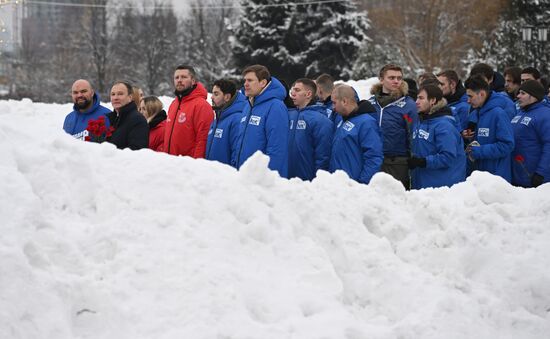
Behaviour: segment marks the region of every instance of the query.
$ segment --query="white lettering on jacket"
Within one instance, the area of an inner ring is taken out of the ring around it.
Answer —
[[[488,128],[479,128],[478,131],[478,136],[487,137],[489,137],[490,133],[490,129]]]
[[[307,125],[305,121],[303,120],[298,120],[297,123],[297,129],[302,129],[302,130],[306,129]]]
[[[214,137],[217,138],[222,138],[223,134],[223,129],[221,129],[217,128],[215,131]]]
[[[422,138],[426,140],[428,140],[428,139],[430,135],[430,133],[424,130],[420,129],[418,133],[420,138]]]
[[[511,123],[517,123],[521,118],[521,116],[519,115],[515,116],[511,121]]]
[[[346,121],[343,126],[343,129],[349,132],[350,131],[355,127],[355,125],[349,121]]]
[[[533,119],[530,117],[525,117],[521,120],[521,124],[523,124],[527,126],[528,126],[530,122]]]
[[[77,139],[81,140],[85,140],[85,137],[89,135],[89,131],[88,130],[84,130],[84,131],[74,134],[72,136]]]
[[[249,124],[257,126],[261,125],[260,124],[261,118],[262,117],[253,115],[250,117]]]

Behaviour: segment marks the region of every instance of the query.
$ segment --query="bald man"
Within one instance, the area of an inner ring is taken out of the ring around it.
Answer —
[[[374,174],[380,171],[383,160],[383,146],[379,127],[376,120],[372,115],[376,113],[376,109],[370,102],[365,100],[357,102],[353,88],[347,85],[337,85],[333,91],[331,97],[333,103],[334,109],[342,118],[337,126],[333,140],[330,167],[330,171],[342,170],[347,173],[350,178],[364,184],[368,184]]]
[[[66,116],[63,126],[63,129],[69,134],[78,139],[84,140],[88,133],[86,129],[89,120],[97,120],[100,116],[104,116],[111,111],[105,107],[100,105],[99,95],[95,93],[91,85],[87,80],[79,79],[73,83],[71,92],[73,101],[74,102],[73,111]],[[106,119],[106,123],[108,126],[108,119]]]

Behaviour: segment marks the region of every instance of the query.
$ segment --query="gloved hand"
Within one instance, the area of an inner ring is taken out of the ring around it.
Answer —
[[[410,169],[414,169],[418,167],[425,168],[427,164],[426,165],[426,160],[425,158],[411,157],[407,159],[408,166]]]
[[[531,186],[533,187],[537,187],[544,183],[544,177],[536,173],[534,173],[531,178]]]

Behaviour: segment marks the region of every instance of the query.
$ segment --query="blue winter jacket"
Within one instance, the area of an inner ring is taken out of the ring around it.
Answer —
[[[511,154],[514,148],[514,138],[511,124],[507,114],[500,106],[501,100],[492,92],[483,106],[473,111],[470,115],[470,123],[476,124],[474,140],[478,141],[481,146],[472,146],[472,155],[476,161],[471,166],[473,170],[487,171],[495,175],[499,175],[511,183]]]
[[[383,161],[383,148],[380,130],[376,121],[367,109],[364,109],[365,105],[361,104],[356,112],[343,119],[338,125],[333,138],[330,165],[330,172],[341,170],[345,171],[349,177],[361,183],[368,184],[375,173],[379,172]],[[372,107],[369,103],[368,107]]]
[[[334,123],[335,119],[338,115],[334,110],[333,112],[333,104],[330,96],[324,101],[320,101],[322,100],[317,101],[316,105],[321,107],[323,113],[328,119]]]
[[[457,120],[459,128],[458,131],[460,132],[467,128],[468,123],[469,119],[470,106],[468,103],[468,98],[466,94],[463,94],[458,101],[448,102],[448,106],[450,107],[456,120]]]
[[[333,124],[330,119],[326,117],[324,107],[317,105],[311,105],[301,109],[293,109],[289,111],[290,126],[289,143],[288,178],[298,177],[304,180],[311,180],[315,177],[317,170],[328,170],[330,162],[332,138],[333,136]]]
[[[411,128],[414,123],[418,122],[418,115],[415,101],[411,98],[406,96],[407,92],[403,87],[401,92],[402,96],[384,107],[381,107],[376,97],[376,94],[369,99],[370,103],[375,107],[376,112],[371,114],[377,121],[380,127],[382,136],[384,156],[401,156],[405,157],[409,155],[410,149]],[[378,92],[378,87],[381,92],[381,85],[375,86],[373,91]],[[407,123],[406,115],[412,120],[412,124]]]
[[[239,134],[237,151],[235,160],[236,168],[240,168],[245,161],[257,151],[261,151],[270,157],[269,168],[273,170],[277,170],[282,177],[287,177],[288,173],[288,141],[289,125],[287,108],[283,102],[286,96],[286,89],[275,77],[271,77],[271,80],[262,93],[255,97],[253,103],[248,102],[244,107],[241,117],[239,128]]]
[[[499,107],[500,107],[505,111],[509,118],[509,120],[516,116],[517,111],[516,109],[516,105],[505,92],[496,92],[492,91],[491,95],[498,103]]]
[[[430,115],[420,115],[420,122],[416,124],[413,133],[412,147],[413,157],[426,158],[426,167],[422,168],[418,167],[412,171],[411,176],[413,189],[418,189],[432,187],[440,187],[445,186],[449,187],[465,180],[466,172],[466,159],[464,150],[462,137],[452,122],[448,117],[452,114],[451,109],[445,106],[445,102],[443,101],[438,105],[434,106]]]
[[[523,110],[520,110],[512,122],[515,140],[515,147],[513,153],[512,164],[512,183],[519,186],[527,187],[531,187],[531,176],[536,173],[544,177],[544,183],[550,182],[550,106],[544,102],[538,102],[527,107]]]
[[[236,158],[238,135],[239,137],[239,127],[242,112],[246,104],[246,98],[241,92],[236,92],[235,96],[232,102],[228,107],[216,112],[216,118],[211,124],[208,135],[205,158],[209,160],[213,160],[233,166],[236,165],[230,161]]]
[[[83,112],[80,112],[76,106],[76,103],[73,107],[73,111],[67,115],[64,121],[63,128],[66,133],[70,134],[74,137],[78,139],[84,140],[87,135],[88,135],[87,131],[88,121],[93,120],[97,120],[101,116],[105,116],[112,111],[107,108],[100,105],[100,98],[98,94],[94,92],[93,99],[93,103],[90,109]],[[106,127],[110,127],[109,119],[105,119],[105,123]]]

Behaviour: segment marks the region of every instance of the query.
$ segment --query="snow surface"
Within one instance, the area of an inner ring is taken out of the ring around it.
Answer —
[[[516,189],[499,178],[480,172],[455,187],[407,192],[387,174],[376,174],[369,186],[354,183],[341,172],[331,175],[322,171],[313,183],[282,179],[267,169],[267,157],[257,154],[238,172],[222,164],[145,151],[116,150],[113,145],[88,143],[72,139],[61,130],[62,122],[72,105],[39,104],[26,101],[0,101],[0,215],[0,338],[126,338],[299,339],[328,338],[357,339],[550,338],[550,184],[534,189]]]

